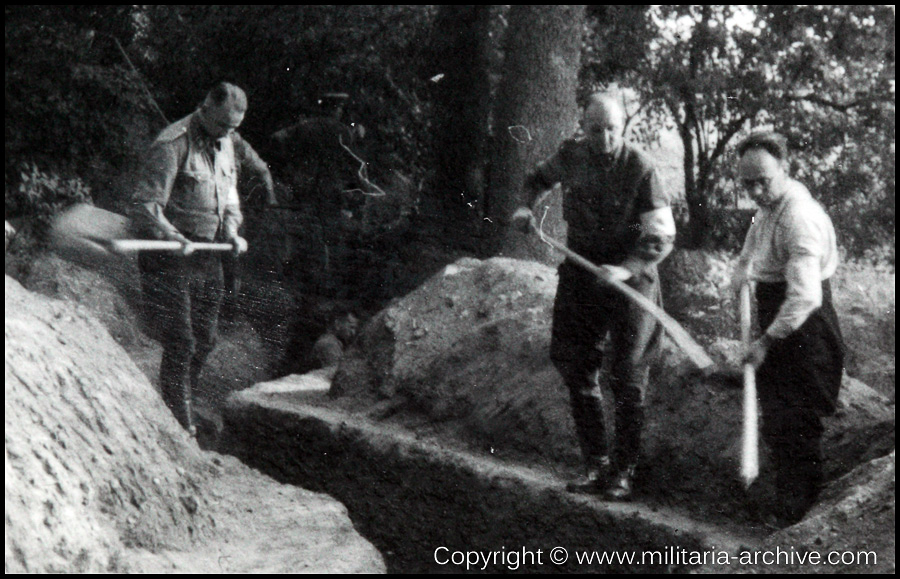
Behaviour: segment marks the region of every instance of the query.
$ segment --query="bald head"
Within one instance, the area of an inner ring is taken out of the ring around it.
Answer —
[[[625,112],[620,100],[611,95],[605,94],[596,94],[591,96],[588,105],[585,110],[583,121],[583,127],[589,147],[596,153],[609,154],[617,154],[623,143],[623,136],[625,121]]]
[[[200,119],[205,130],[212,136],[216,138],[222,138],[239,127],[242,122],[247,109],[247,97],[242,89],[232,84],[223,82],[217,85],[208,93],[200,110]]]

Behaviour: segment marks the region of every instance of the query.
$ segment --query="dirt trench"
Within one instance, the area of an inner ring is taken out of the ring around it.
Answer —
[[[589,572],[616,573],[685,572],[696,566],[661,555],[673,548],[697,552],[715,550],[734,551],[760,543],[762,534],[695,521],[673,511],[638,503],[608,503],[595,498],[566,492],[563,479],[546,469],[476,455],[393,425],[377,423],[329,406],[321,381],[294,376],[276,383],[275,391],[263,384],[232,396],[225,411],[223,449],[282,482],[330,494],[345,504],[355,525],[383,554],[389,573],[512,572],[573,573]],[[579,562],[576,553],[604,553],[636,557],[632,560]],[[463,553],[489,557],[476,564],[452,559]],[[302,391],[277,393],[278,385],[293,381]],[[559,561],[560,549],[565,549],[567,560]]]
[[[145,376],[89,309],[29,292],[7,275],[5,287],[5,571],[17,573],[110,572],[114,573],[383,572],[382,556],[352,527],[345,508],[329,496],[278,483],[231,457],[202,451],[177,423]]]
[[[846,375],[838,413],[826,422],[828,492],[806,520],[787,534],[761,516],[773,495],[773,475],[763,448],[762,476],[750,492],[744,492],[737,476],[741,425],[741,388],[695,379],[683,372],[683,356],[667,347],[653,374],[634,502],[625,505],[564,493],[564,481],[578,474],[578,450],[565,391],[546,354],[555,272],[540,265],[501,259],[461,259],[370,319],[337,369],[264,383],[232,396],[224,417],[226,449],[281,481],[322,490],[345,502],[358,528],[382,551],[392,572],[467,570],[435,561],[435,551],[491,553],[563,547],[573,552],[661,552],[667,549],[733,552],[781,538],[797,549],[821,550],[831,546],[873,545],[882,556],[874,570],[893,569],[893,473],[894,421],[892,401]],[[523,570],[566,572],[593,570],[606,572],[681,571],[706,568],[703,563],[663,562],[556,566],[545,559]],[[710,351],[725,362],[737,352],[736,342],[725,339]],[[509,566],[494,565],[489,571],[513,571]],[[853,481],[871,481],[861,489]],[[867,467],[875,474],[859,475]]]
[[[688,509],[670,507],[657,489],[641,488],[632,503],[617,503],[564,491],[568,474],[541,466],[462,449],[458,442],[380,419],[392,409],[385,407],[367,415],[343,410],[327,394],[328,372],[316,372],[261,384],[231,396],[225,410],[222,449],[284,483],[330,494],[345,504],[357,530],[379,549],[390,573],[490,572],[599,573],[858,573],[894,571],[894,452],[867,458],[828,485],[819,502],[801,523],[784,529],[722,516],[710,517],[702,504]],[[776,553],[862,554],[866,559],[826,567],[794,562],[759,563],[759,556]],[[748,496],[722,497],[722,505]],[[563,548],[566,561],[551,558],[558,557]]]

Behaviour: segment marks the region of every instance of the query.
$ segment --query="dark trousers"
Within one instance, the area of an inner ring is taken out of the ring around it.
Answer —
[[[583,457],[589,465],[597,464],[600,458],[609,456],[603,417],[601,392],[593,377],[603,364],[604,353],[599,347],[608,334],[611,348],[610,387],[614,397],[616,446],[615,463],[621,469],[637,463],[644,417],[643,402],[652,358],[658,351],[661,328],[654,318],[633,304],[613,289],[602,286],[594,275],[571,263],[565,261],[559,268],[559,282],[554,307],[550,357],[569,390],[571,406]],[[657,271],[654,267],[650,272],[634,278],[627,283],[661,306],[661,296]]]
[[[240,259],[229,252],[221,255],[224,285],[224,299],[222,309],[222,315],[226,320],[233,319],[237,311],[237,302],[241,287],[242,275],[242,264]]]
[[[180,423],[189,430],[193,423],[191,408],[193,388],[197,387],[200,373],[206,359],[215,346],[219,313],[224,293],[224,287],[221,257],[215,253],[199,252],[187,257],[165,253],[144,252],[139,257],[146,320],[155,337],[164,346],[160,370],[160,386],[163,399]]]
[[[842,377],[844,349],[836,314],[832,304],[830,285],[826,280],[823,284],[823,304],[801,327],[786,338],[773,343],[757,373],[758,392],[763,416],[762,437],[771,452],[783,517],[793,521],[799,520],[815,501],[823,481],[823,456],[821,441],[824,430],[821,418],[834,413]],[[786,283],[758,283],[756,290],[760,327],[768,328],[785,299]]]

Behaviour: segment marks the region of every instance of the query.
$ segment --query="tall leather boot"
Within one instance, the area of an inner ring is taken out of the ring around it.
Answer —
[[[635,469],[635,465],[629,465],[618,472],[605,492],[605,495],[609,500],[622,501],[630,500],[633,492],[633,484]]]

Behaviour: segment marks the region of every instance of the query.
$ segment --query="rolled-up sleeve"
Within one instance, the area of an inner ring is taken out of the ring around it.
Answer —
[[[656,209],[640,214],[641,226],[641,233],[634,254],[637,258],[649,264],[656,264],[665,259],[673,249],[676,230],[674,217],[669,206]]]
[[[801,327],[811,314],[822,305],[822,262],[827,242],[815,221],[794,210],[785,216],[785,222],[780,225],[780,232],[788,257],[785,266],[786,297],[773,321],[765,331],[771,337],[777,339],[784,338]]]
[[[676,233],[676,226],[669,199],[663,187],[657,171],[652,168],[648,168],[638,184],[638,199],[640,235],[627,261],[641,263],[645,266],[654,265],[664,260],[673,249]]]
[[[178,147],[173,143],[163,143],[158,142],[152,145],[136,182],[130,214],[139,233],[162,239],[183,239],[182,234],[164,217],[164,211],[170,197],[181,162]]]

